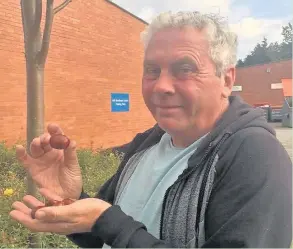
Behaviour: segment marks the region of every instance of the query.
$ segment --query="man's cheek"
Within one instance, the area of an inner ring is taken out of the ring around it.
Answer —
[[[195,102],[189,104],[189,105],[185,111],[185,113],[189,115],[191,118],[197,115],[198,112],[200,108],[200,104],[199,101],[195,103]]]
[[[192,106],[191,115],[193,117],[195,117],[198,112],[199,108],[199,106],[194,105]]]

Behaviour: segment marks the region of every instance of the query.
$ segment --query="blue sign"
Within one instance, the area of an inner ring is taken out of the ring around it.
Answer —
[[[129,94],[123,93],[111,93],[111,112],[128,112],[129,110]]]

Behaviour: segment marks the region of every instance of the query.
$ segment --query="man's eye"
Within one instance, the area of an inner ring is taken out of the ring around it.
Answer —
[[[179,70],[183,73],[191,73],[192,71],[192,69],[187,67],[183,67]]]
[[[173,73],[175,77],[184,79],[190,76],[196,72],[195,68],[190,65],[186,65],[186,64],[184,65],[180,65],[173,68]]]
[[[144,70],[144,78],[149,79],[156,79],[160,76],[160,72],[161,72],[160,68],[148,67],[147,66]]]
[[[179,72],[185,73],[189,73],[193,71],[191,67],[187,66],[181,66],[183,67],[179,68]]]

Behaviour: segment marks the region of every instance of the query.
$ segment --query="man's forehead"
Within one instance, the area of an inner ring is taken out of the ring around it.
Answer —
[[[204,31],[199,30],[191,27],[185,27],[183,28],[166,28],[161,30],[154,33],[148,45],[148,48],[151,48],[159,46],[161,47],[168,46],[174,47],[187,46],[195,47],[199,45],[207,44],[207,38]]]
[[[167,59],[168,57],[174,59],[174,57],[182,57],[194,54],[201,54],[207,52],[208,48],[208,43],[205,35],[203,32],[193,29],[181,29],[169,28],[155,33],[149,43],[147,48],[145,52],[145,61],[155,60],[163,58]]]

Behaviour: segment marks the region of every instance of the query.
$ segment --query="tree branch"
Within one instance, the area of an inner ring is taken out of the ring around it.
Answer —
[[[44,66],[48,53],[50,41],[50,38],[52,27],[54,15],[54,10],[53,8],[54,0],[47,0],[46,10],[46,14],[45,25],[43,35],[41,50],[39,51],[37,60],[40,66]]]
[[[36,0],[35,15],[34,23],[33,25],[32,32],[32,36],[35,38],[40,30],[40,27],[42,15],[42,0]]]
[[[28,34],[29,26],[27,18],[26,20],[25,10],[24,1],[26,0],[20,0],[21,10],[22,23],[24,36],[24,41],[25,45],[27,42]]]
[[[54,9],[54,14],[56,14],[68,5],[72,0],[64,0],[64,2],[55,8]]]

